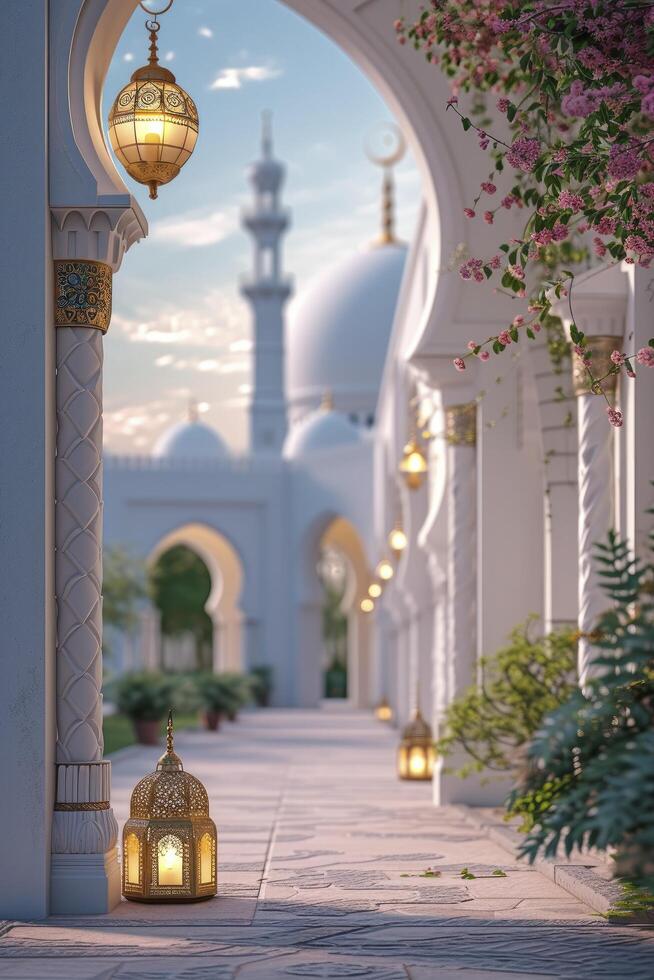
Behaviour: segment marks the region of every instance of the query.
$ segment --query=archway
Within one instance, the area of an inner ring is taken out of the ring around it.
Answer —
[[[214,671],[243,671],[246,666],[243,631],[244,619],[240,604],[244,576],[242,563],[239,555],[227,538],[214,528],[200,524],[188,524],[178,528],[164,536],[150,554],[148,561],[152,566],[162,556],[179,546],[184,546],[199,556],[209,572],[211,585],[204,608],[212,623],[212,663]]]

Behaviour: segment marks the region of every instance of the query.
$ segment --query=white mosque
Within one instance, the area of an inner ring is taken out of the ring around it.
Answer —
[[[286,168],[273,157],[270,123],[265,119],[260,159],[247,170],[255,201],[242,213],[242,223],[254,243],[253,273],[240,288],[252,311],[253,387],[249,411],[249,451],[244,457],[231,454],[222,436],[190,410],[188,419],[173,426],[158,439],[151,456],[105,456],[105,549],[119,545],[151,563],[174,545],[186,545],[202,558],[211,574],[212,588],[205,608],[213,623],[213,668],[239,670],[262,664],[272,666],[275,704],[314,706],[322,695],[323,651],[321,621],[324,594],[318,571],[321,553],[327,549],[340,555],[347,574],[342,608],[348,619],[348,696],[355,705],[369,705],[381,694],[381,680],[374,662],[370,616],[360,608],[373,578],[373,428],[384,366],[408,248],[395,237],[392,175],[387,167],[383,183],[382,232],[379,238],[317,277],[285,312],[293,288],[282,267],[282,237],[289,227],[289,214],[280,201]],[[155,608],[144,608],[138,632],[113,642],[121,669],[160,666],[161,634]]]

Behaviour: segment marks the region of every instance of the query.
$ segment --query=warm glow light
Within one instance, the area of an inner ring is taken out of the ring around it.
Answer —
[[[413,748],[409,755],[409,770],[412,776],[421,777],[425,774],[427,766],[427,760],[423,751],[420,747],[419,749]]]
[[[415,438],[411,438],[404,448],[403,452],[403,456],[399,466],[400,471],[405,478],[407,485],[410,489],[418,489],[422,484],[424,476],[428,468],[427,461],[423,452]]]
[[[399,527],[395,527],[391,531],[388,538],[388,544],[392,551],[397,554],[401,553],[406,547],[408,542],[407,537],[403,529]]]
[[[205,884],[210,883],[213,879],[213,849],[211,836],[206,832],[202,837],[200,843],[200,880],[201,884]]]
[[[173,835],[166,835],[159,841],[157,850],[158,858],[158,885],[183,885],[183,849],[180,839]]]
[[[375,710],[375,717],[379,720],[385,722],[391,721],[393,717],[393,711],[389,703],[383,698],[376,707]]]
[[[380,584],[374,581],[369,587],[368,592],[369,596],[373,599],[381,597],[382,592],[382,588]]]
[[[378,577],[384,581],[389,581],[393,577],[394,571],[392,564],[386,559],[382,559],[378,565],[376,571]]]
[[[125,859],[127,863],[126,876],[126,880],[131,884],[140,885],[141,881],[140,864],[140,848],[138,839],[135,834],[129,834],[126,841],[125,852]]]
[[[361,611],[365,613],[371,613],[374,609],[374,603],[372,599],[368,598],[364,598],[360,604]]]

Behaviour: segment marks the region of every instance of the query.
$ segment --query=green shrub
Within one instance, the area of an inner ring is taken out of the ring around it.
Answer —
[[[273,672],[271,667],[267,665],[258,665],[251,668],[249,676],[252,694],[256,703],[263,707],[268,705],[273,688]]]
[[[548,715],[530,746],[527,771],[510,801],[510,810],[523,816],[529,835],[521,851],[533,862],[538,854],[554,855],[562,842],[567,854],[588,847],[616,849],[617,872],[638,886],[654,891],[654,608],[652,597],[653,566],[633,559],[628,546],[611,533],[607,545],[598,546],[598,558],[605,589],[613,605],[601,618],[592,639],[602,652],[594,663],[594,674],[583,691],[575,689],[562,707]]]
[[[436,743],[437,750],[444,758],[462,748],[469,759],[456,774],[464,778],[474,772],[489,771],[506,772],[516,768],[520,760],[520,751],[537,730],[545,715],[564,701],[575,687],[576,648],[575,635],[570,631],[560,631],[532,639],[530,633],[534,618],[511,632],[508,645],[492,655],[481,658],[482,684],[471,688],[448,706],[444,717],[443,734]]]
[[[196,675],[196,688],[205,710],[233,716],[249,701],[251,694],[251,687],[249,678],[242,674],[230,672],[225,672],[217,674],[206,674]]]
[[[115,685],[115,692],[116,704],[119,712],[134,720],[157,721],[164,717],[172,705],[175,683],[172,677],[156,672],[142,672],[138,673],[127,673],[118,679]]]

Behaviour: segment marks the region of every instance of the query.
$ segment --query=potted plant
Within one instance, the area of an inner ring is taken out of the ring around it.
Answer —
[[[267,665],[257,665],[252,668],[249,675],[250,679],[251,691],[256,704],[261,707],[267,707],[270,702],[270,697],[273,689],[272,672],[272,668]]]
[[[219,675],[228,693],[228,698],[229,702],[226,712],[228,720],[235,721],[238,715],[238,711],[246,705],[250,699],[252,692],[251,682],[245,675],[234,672],[225,672]]]
[[[160,737],[161,722],[170,708],[173,686],[170,679],[157,672],[126,673],[116,682],[116,704],[120,713],[130,718],[134,727],[136,739],[140,744],[157,745]]]
[[[218,730],[221,719],[233,708],[233,695],[229,685],[225,683],[222,676],[218,674],[203,674],[197,676],[197,690],[203,707],[205,724],[206,728],[211,731]]]

